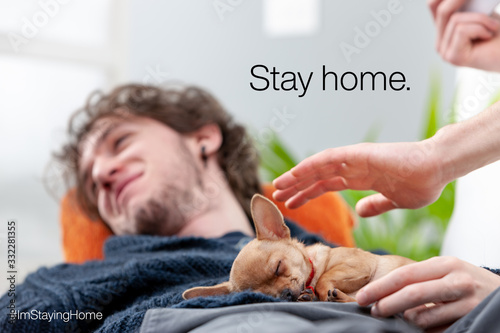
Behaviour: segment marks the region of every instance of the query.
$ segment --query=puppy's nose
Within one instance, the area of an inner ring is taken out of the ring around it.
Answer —
[[[288,287],[281,292],[280,298],[284,300],[291,301],[295,300],[294,299],[294,296],[292,291]]]

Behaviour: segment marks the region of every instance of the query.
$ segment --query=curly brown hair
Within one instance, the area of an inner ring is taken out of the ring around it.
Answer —
[[[258,176],[258,155],[244,127],[234,122],[232,116],[228,114],[217,100],[206,91],[198,87],[190,86],[173,86],[166,88],[135,84],[127,84],[116,88],[107,95],[97,92],[90,95],[85,106],[73,114],[69,121],[68,131],[69,141],[59,153],[54,154],[55,158],[65,166],[64,177],[67,183],[76,184],[76,199],[77,203],[84,213],[92,219],[99,217],[99,213],[95,204],[88,198],[78,171],[80,160],[81,145],[98,120],[108,117],[120,117],[131,115],[151,118],[163,123],[181,134],[186,134],[197,130],[206,124],[216,124],[220,128],[223,140],[217,155],[219,165],[225,176],[235,196],[251,221],[250,204],[251,197],[256,193],[262,193]]]

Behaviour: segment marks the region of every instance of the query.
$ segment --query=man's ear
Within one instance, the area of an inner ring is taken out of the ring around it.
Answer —
[[[185,300],[190,299],[196,297],[200,297],[213,296],[229,294],[231,291],[231,285],[229,281],[227,281],[217,285],[209,287],[195,287],[187,290],[181,295]]]
[[[262,240],[274,240],[289,239],[291,238],[289,228],[285,225],[282,214],[273,202],[259,194],[255,194],[252,199],[251,204],[251,211],[256,230],[257,239]]]
[[[194,132],[190,133],[190,137],[194,138],[196,146],[196,151],[201,151],[201,147],[205,147],[205,155],[209,156],[217,152],[220,148],[223,140],[221,131],[219,126],[215,123],[211,123],[203,126]]]

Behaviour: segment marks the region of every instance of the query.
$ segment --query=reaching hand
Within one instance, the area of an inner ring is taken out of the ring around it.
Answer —
[[[327,149],[304,160],[289,171],[277,178],[273,183],[277,190],[273,195],[276,200],[281,201],[287,200],[286,205],[290,208],[295,208],[328,191],[338,191],[346,189],[363,190],[374,190],[380,193],[365,198],[359,201],[356,207],[358,214],[365,217],[377,215],[395,208],[419,208],[434,202],[439,196],[447,182],[444,178],[441,162],[441,157],[435,158],[433,140],[429,140],[413,143],[392,143],[378,144],[366,143],[343,147]]]
[[[383,317],[390,316],[403,311],[405,318],[416,325],[425,329],[449,325],[469,312],[492,292],[500,286],[500,277],[484,269],[453,257],[436,257],[428,260],[398,268],[387,275],[367,285],[358,292],[356,298],[359,304],[363,306],[376,302],[372,309],[372,315]]]
[[[461,12],[457,11],[467,2],[464,0],[430,0],[428,1],[437,29],[437,35],[436,48],[443,59],[455,65],[471,67],[487,70],[500,71],[500,63],[498,60],[500,56],[500,37],[499,33],[500,23],[499,21],[484,14],[469,12]]]

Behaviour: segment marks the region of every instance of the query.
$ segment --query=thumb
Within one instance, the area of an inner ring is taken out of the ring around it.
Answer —
[[[375,216],[381,214],[398,207],[398,205],[393,201],[384,196],[383,194],[377,193],[378,194],[371,195],[362,199],[358,201],[355,208],[358,214],[362,217],[368,217]]]

